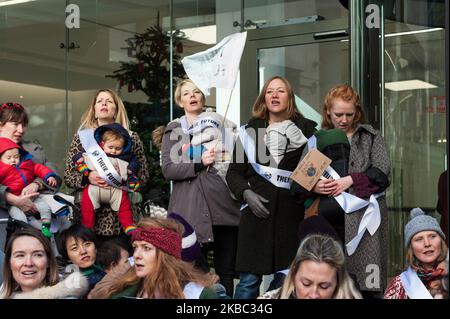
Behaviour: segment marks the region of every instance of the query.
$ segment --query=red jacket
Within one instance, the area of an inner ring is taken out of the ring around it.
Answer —
[[[9,149],[18,148],[21,156],[21,160],[17,166],[9,165],[0,161],[0,184],[8,187],[8,191],[16,195],[20,195],[24,187],[26,186],[35,180],[36,176],[42,179],[46,182],[50,176],[57,177],[56,173],[45,166],[41,164],[34,163],[31,159],[33,156],[21,148],[11,140],[4,138],[0,138],[0,154],[2,154]]]

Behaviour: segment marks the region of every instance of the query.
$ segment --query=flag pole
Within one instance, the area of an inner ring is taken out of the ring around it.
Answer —
[[[237,76],[234,81],[234,83],[229,95],[227,104],[225,112],[221,123],[220,127],[224,128],[224,125],[229,108],[229,107],[231,100],[232,95],[236,84]],[[214,149],[215,149],[219,142],[219,140],[217,140],[213,148]],[[211,165],[210,164],[207,168],[207,172],[208,172]]]
[[[231,100],[232,94],[233,94],[236,82],[236,78],[234,81],[234,83],[232,89],[231,89],[226,108],[222,121],[221,126],[223,126],[226,119],[229,108],[229,107]]]

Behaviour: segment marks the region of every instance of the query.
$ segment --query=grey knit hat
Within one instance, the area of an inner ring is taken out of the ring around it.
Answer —
[[[444,240],[446,237],[439,225],[436,219],[431,216],[425,214],[423,210],[419,208],[413,208],[410,213],[410,221],[406,224],[404,232],[405,240],[405,247],[409,247],[408,246],[411,240],[414,235],[422,231],[436,231]]]

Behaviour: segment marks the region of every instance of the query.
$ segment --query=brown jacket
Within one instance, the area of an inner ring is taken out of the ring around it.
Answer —
[[[214,241],[212,230],[212,225],[238,226],[240,218],[239,203],[232,199],[228,189],[226,185],[217,173],[217,170],[213,167],[195,172],[195,163],[182,154],[181,149],[182,145],[190,143],[190,135],[183,132],[179,120],[175,120],[167,125],[163,138],[162,147],[162,171],[165,178],[169,180],[173,181],[173,188],[168,209],[169,212],[174,212],[178,213],[186,219],[193,227],[196,233],[199,242],[204,243]]]

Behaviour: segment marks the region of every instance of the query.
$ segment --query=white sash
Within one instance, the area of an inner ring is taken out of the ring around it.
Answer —
[[[241,140],[246,156],[247,154],[248,161],[252,166],[255,171],[262,177],[277,187],[288,189],[290,188],[292,182],[290,178],[293,172],[289,171],[275,168],[268,166],[264,166],[256,163],[255,156],[256,153],[255,144],[245,130],[245,126],[241,126],[239,129],[239,136]]]
[[[351,256],[356,250],[366,230],[367,229],[372,237],[374,235],[381,223],[381,215],[377,198],[384,195],[384,192],[371,195],[368,201],[362,199],[346,192],[342,192],[341,194],[335,197],[336,200],[346,214],[350,214],[367,206],[358,228],[358,232],[356,236],[346,244],[346,249],[349,256]],[[332,177],[334,180],[340,178],[339,174],[330,166],[326,170]],[[316,148],[316,137],[313,135],[308,141],[308,149]]]
[[[220,122],[217,121],[213,118],[208,116],[195,121],[194,125],[191,128],[187,120],[187,116],[182,116],[180,119],[182,129],[185,134],[195,135],[196,134],[200,133],[203,129],[207,127],[220,128]]]
[[[289,272],[289,268],[287,269],[281,270],[276,272],[276,273],[280,273],[285,275],[286,276],[287,276]]]
[[[122,178],[116,171],[104,152],[98,144],[94,137],[94,129],[85,129],[78,131],[78,133],[82,145],[95,167],[101,178],[107,182],[111,186],[119,188],[122,188]]]
[[[416,272],[409,266],[408,269],[400,274],[400,279],[405,291],[407,296],[411,299],[433,299],[430,293],[425,286],[418,276]]]
[[[308,149],[310,150],[314,148],[316,148],[317,139],[315,135],[313,135],[308,139],[307,143],[308,145]]]
[[[198,284],[193,282],[190,282],[184,287],[183,292],[184,294],[186,299],[199,299],[200,296],[204,288],[204,287]]]
[[[225,127],[220,128],[221,123],[212,117],[208,116],[201,118],[197,119],[191,128],[188,122],[186,116],[182,116],[180,119],[181,127],[185,134],[189,134],[193,136],[202,132],[205,128],[210,127],[215,128],[221,131],[221,140],[227,151],[231,153],[233,152],[234,144],[234,135],[230,131],[225,129]]]

